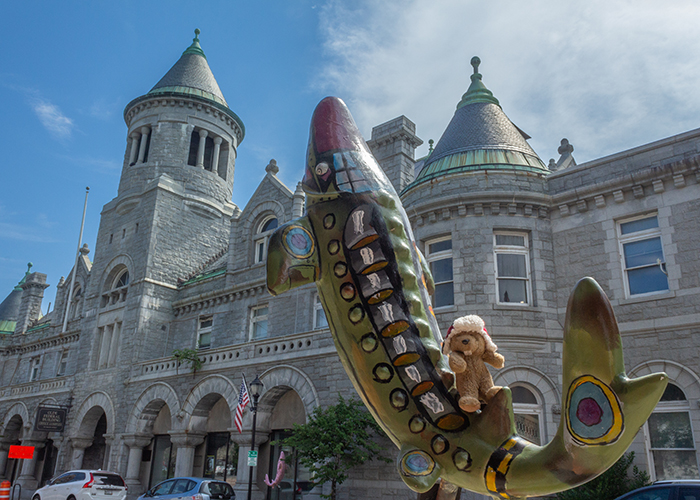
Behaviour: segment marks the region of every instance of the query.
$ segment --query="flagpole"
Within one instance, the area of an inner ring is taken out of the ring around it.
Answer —
[[[77,272],[77,268],[79,260],[81,244],[83,235],[84,226],[88,196],[90,187],[86,187],[85,199],[79,236],[78,245],[75,261],[72,273],[72,277],[67,300],[63,325],[62,329],[62,333],[66,332],[70,307],[73,295],[73,291]]]

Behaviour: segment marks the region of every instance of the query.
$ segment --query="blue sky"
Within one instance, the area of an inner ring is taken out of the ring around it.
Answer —
[[[238,151],[233,201],[243,208],[263,175],[269,159],[276,158],[282,181],[293,188],[302,176],[309,121],[316,103],[327,94],[345,98],[366,138],[372,127],[402,114],[414,121],[424,144],[418,155],[426,153],[428,139],[438,140],[469,82],[471,56],[480,55],[484,83],[492,90],[510,119],[531,136],[530,143],[545,163],[554,156],[562,137],[570,139],[578,164],[700,126],[700,63],[699,4],[689,1],[586,1],[573,5],[553,0],[523,2],[454,0],[312,1],[302,0],[167,2],[119,1],[1,2],[0,15],[5,25],[0,71],[0,144],[4,159],[0,172],[0,300],[9,293],[32,260],[35,271],[47,273],[51,287],[46,290],[44,310],[55,295],[55,285],[73,266],[86,185],[91,188],[83,240],[93,250],[102,206],[115,197],[127,138],[122,112],[129,100],[144,94],[169,70],[192,40],[194,28],[201,28],[201,45],[228,103],[246,125],[246,136]]]

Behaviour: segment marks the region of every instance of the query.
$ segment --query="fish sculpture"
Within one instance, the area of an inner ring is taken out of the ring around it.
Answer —
[[[264,481],[267,486],[273,488],[278,486],[282,480],[284,476],[287,466],[285,459],[285,452],[281,450],[277,465],[277,471],[274,480],[271,481],[266,473]]]
[[[577,283],[568,302],[563,343],[563,386],[561,422],[556,436],[545,446],[535,445],[518,436],[515,428],[510,389],[503,387],[479,413],[465,413],[459,408],[454,376],[440,350],[442,338],[430,304],[433,281],[415,241],[409,222],[398,196],[360,134],[346,105],[339,98],[327,97],[318,104],[312,119],[303,188],[306,194],[307,215],[280,226],[270,238],[267,262],[267,287],[274,296],[298,286],[316,283],[340,359],[351,381],[372,415],[399,449],[397,467],[401,479],[414,491],[426,492],[442,477],[442,482],[498,498],[522,498],[552,494],[585,482],[607,470],[624,452],[661,397],[667,383],[666,374],[658,373],[631,380],[625,374],[620,334],[610,302],[593,278],[585,278]]]

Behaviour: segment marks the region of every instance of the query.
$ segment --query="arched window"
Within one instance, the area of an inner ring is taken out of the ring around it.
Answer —
[[[124,270],[115,281],[115,284],[113,288],[120,288],[128,285],[129,283],[129,274],[128,270]]]
[[[130,281],[130,276],[127,268],[123,265],[121,265],[111,271],[105,281],[104,290],[101,299],[101,307],[104,307],[125,302],[128,290],[128,286]]]
[[[75,319],[79,308],[78,306],[82,297],[82,292],[81,285],[77,284],[74,290],[69,309],[69,319]]]
[[[690,414],[690,405],[683,390],[673,383],[669,383],[659,403],[644,427],[652,480],[681,479],[697,479],[699,473]]]
[[[262,221],[259,225],[255,236],[254,251],[255,251],[254,262],[257,264],[265,261],[267,254],[267,248],[269,239],[272,233],[278,226],[278,219],[273,216],[269,216]]]
[[[520,436],[535,444],[542,445],[544,441],[544,422],[542,406],[534,392],[529,388],[523,385],[513,385],[511,388],[516,429]]]

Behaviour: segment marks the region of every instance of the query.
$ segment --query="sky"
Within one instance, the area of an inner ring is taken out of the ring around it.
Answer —
[[[417,158],[426,155],[428,139],[439,140],[470,80],[472,56],[479,55],[484,84],[495,94],[508,117],[531,137],[530,144],[546,164],[565,136],[573,144],[575,161],[581,163],[700,127],[700,29],[700,3],[692,1],[557,1],[393,0],[139,1],[29,1],[0,3],[4,42],[0,58],[0,234],[0,301],[10,292],[32,261],[34,270],[48,275],[43,311],[54,299],[57,281],[71,271],[75,258],[86,186],[90,189],[83,241],[93,250],[103,205],[115,197],[127,142],[123,108],[133,99],[148,92],[189,47],[197,27],[207,60],[231,109],[241,118],[247,130],[236,160],[233,200],[242,209],[265,174],[264,168],[273,157],[281,168],[278,177],[292,189],[302,178],[309,123],[315,105],[328,94],[344,98],[366,139],[373,127],[403,114],[413,121],[425,144],[418,149]]]

